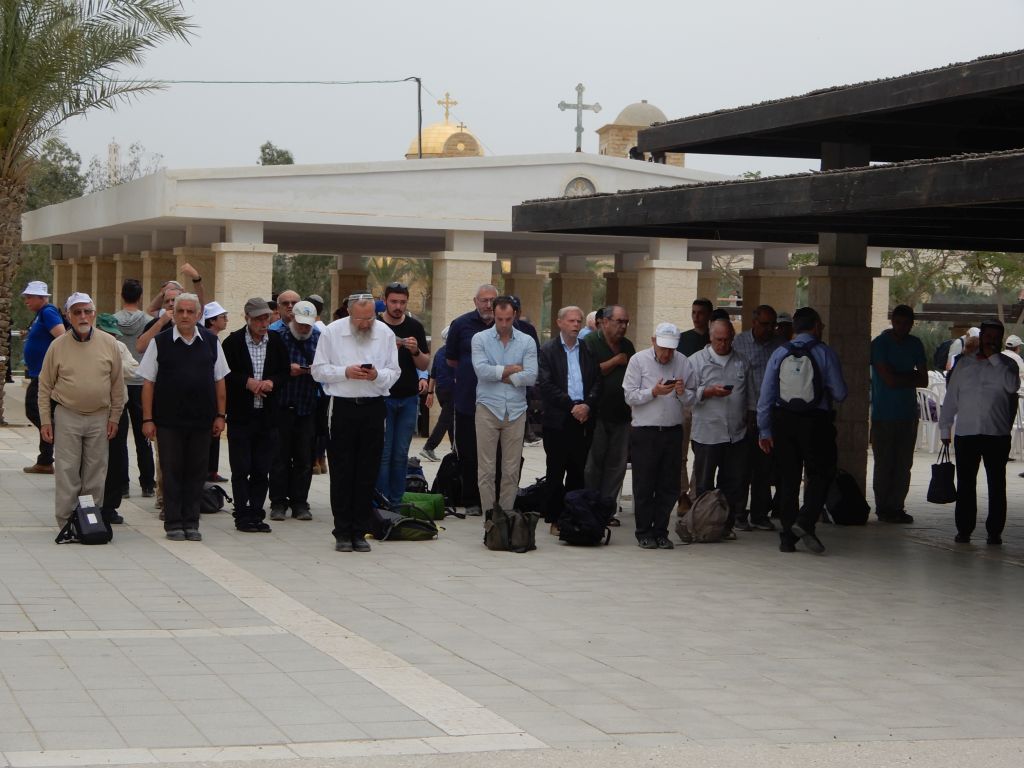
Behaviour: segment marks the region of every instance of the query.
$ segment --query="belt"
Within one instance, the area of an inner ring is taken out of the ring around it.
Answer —
[[[383,396],[349,397],[341,397],[335,396],[333,400],[356,405],[371,404],[385,400]]]
[[[682,425],[674,425],[670,426],[636,426],[632,428],[634,429],[659,432],[665,432],[678,431],[682,430]]]

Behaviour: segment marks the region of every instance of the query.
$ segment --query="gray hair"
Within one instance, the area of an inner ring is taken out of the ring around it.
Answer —
[[[481,284],[478,288],[475,294],[476,298],[480,296],[481,292],[488,291],[494,291],[497,295],[499,292],[497,287],[492,284]]]
[[[709,325],[709,334],[712,327],[718,325],[722,325],[728,328],[734,335],[735,329],[731,321],[723,318],[722,318],[711,321]]]
[[[572,305],[560,308],[557,314],[557,320],[563,320],[568,313],[574,311],[579,313],[583,320],[584,314],[580,307]]]
[[[194,303],[197,314],[201,314],[202,310],[202,306],[197,295],[193,293],[187,293],[183,292],[176,296],[174,300],[174,310],[177,310],[180,303],[190,301]]]

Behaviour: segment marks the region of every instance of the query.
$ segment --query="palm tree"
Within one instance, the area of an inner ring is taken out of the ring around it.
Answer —
[[[26,207],[28,177],[42,143],[66,121],[96,109],[113,108],[132,97],[162,87],[153,81],[117,78],[119,68],[141,65],[145,52],[170,39],[188,40],[192,27],[178,0],[0,0],[0,423],[3,419],[3,383],[9,351],[12,292],[12,281],[20,259],[21,217]]]

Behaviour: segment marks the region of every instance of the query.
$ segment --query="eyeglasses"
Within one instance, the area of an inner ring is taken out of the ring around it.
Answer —
[[[89,316],[95,314],[95,309],[91,308],[84,308],[82,309],[74,309],[69,311],[68,314],[74,316]]]
[[[605,318],[605,322],[611,322],[620,325],[627,326],[630,324],[630,320],[626,319],[614,318]]]
[[[277,304],[280,306],[289,307],[293,306],[299,302],[295,301],[286,301],[278,300]]]

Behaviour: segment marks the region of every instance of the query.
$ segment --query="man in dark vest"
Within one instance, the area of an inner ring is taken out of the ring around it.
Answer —
[[[150,341],[138,370],[144,380],[142,396],[144,435],[151,441],[159,435],[160,446],[159,459],[163,479],[164,523],[167,538],[176,541],[202,541],[199,530],[200,500],[206,475],[210,435],[219,436],[225,425],[226,390],[224,381],[229,369],[216,336],[197,327],[203,306],[195,294],[181,293],[174,300],[172,326],[160,332]]]

